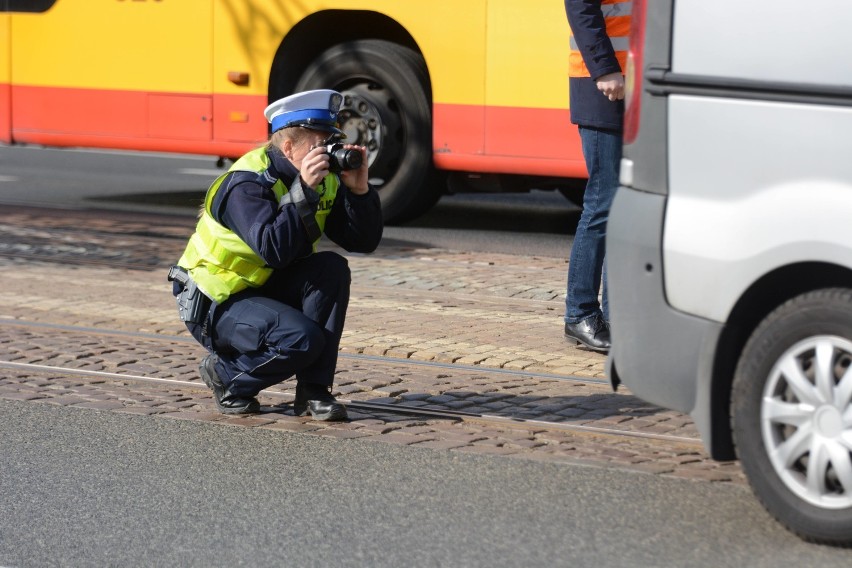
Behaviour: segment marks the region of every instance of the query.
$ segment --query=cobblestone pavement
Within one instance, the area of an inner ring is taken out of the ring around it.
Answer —
[[[261,394],[262,414],[246,417],[227,417],[216,412],[208,389],[200,382],[196,367],[203,353],[177,319],[165,271],[180,254],[194,223],[185,217],[154,216],[8,208],[0,216],[0,266],[5,278],[0,298],[0,398],[191,420],[420,446],[449,451],[497,454],[519,458],[621,467],[672,476],[744,484],[738,463],[715,463],[706,457],[689,416],[651,406],[621,390],[614,394],[604,378],[604,356],[567,345],[561,335],[566,267],[565,259],[460,252],[447,250],[382,247],[373,255],[347,255],[353,276],[353,291],[335,384],[337,395],[353,402],[348,423],[325,424],[293,416],[289,403],[294,387],[290,381]],[[457,417],[400,414],[393,408],[460,412]],[[356,407],[356,403],[372,403],[374,408]]]

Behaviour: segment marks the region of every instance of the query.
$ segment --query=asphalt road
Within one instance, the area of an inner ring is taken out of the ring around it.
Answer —
[[[548,464],[515,458],[476,456],[358,440],[335,440],[305,435],[0,400],[0,566],[235,566],[239,565],[374,566],[850,566],[852,552],[804,543],[770,519],[748,490],[734,485],[687,481],[583,465]],[[127,208],[185,216],[190,224],[203,189],[218,172],[209,158],[0,147],[0,203],[42,204],[57,207]],[[407,226],[388,228],[385,240],[427,246],[554,256],[567,252],[576,211],[560,196],[539,192],[524,196],[456,196],[443,201],[428,214]]]
[[[467,455],[355,440],[343,440],[32,403],[0,401],[0,476],[4,481],[0,500],[0,566],[239,566],[243,565],[395,567],[404,566],[592,566],[597,567],[686,566],[793,566],[848,567],[851,552],[803,543],[772,522],[746,489],[591,467],[546,464],[518,459]]]

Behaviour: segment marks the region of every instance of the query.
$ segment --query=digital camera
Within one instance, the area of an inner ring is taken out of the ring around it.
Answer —
[[[361,152],[353,149],[345,149],[343,143],[335,141],[325,145],[325,150],[328,155],[330,160],[329,167],[329,171],[336,173],[346,170],[353,170],[361,167],[363,159]]]

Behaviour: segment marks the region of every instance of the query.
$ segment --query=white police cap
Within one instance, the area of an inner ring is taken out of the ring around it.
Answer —
[[[288,127],[299,126],[328,132],[343,133],[336,126],[337,118],[343,99],[341,94],[333,90],[323,89],[302,92],[291,95],[278,100],[266,107],[264,114],[271,126],[272,132]]]

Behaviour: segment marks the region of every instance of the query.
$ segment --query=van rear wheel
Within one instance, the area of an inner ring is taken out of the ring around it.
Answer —
[[[825,289],[804,294],[789,301],[774,311],[759,325],[746,344],[736,370],[732,396],[733,432],[739,458],[755,494],[771,514],[787,527],[807,540],[845,546],[852,546],[852,367],[852,289]]]

